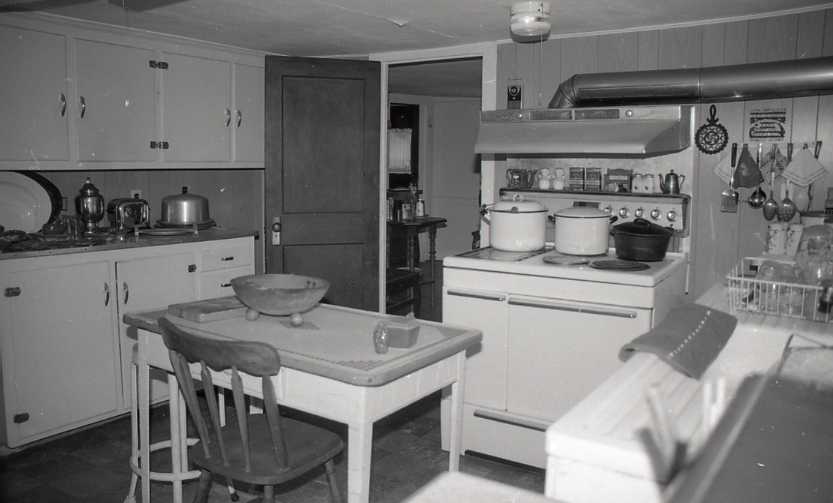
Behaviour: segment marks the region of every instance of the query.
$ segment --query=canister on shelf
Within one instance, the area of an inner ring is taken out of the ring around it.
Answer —
[[[422,217],[426,216],[425,206],[425,202],[423,198],[419,198],[416,203],[415,214],[416,217]]]

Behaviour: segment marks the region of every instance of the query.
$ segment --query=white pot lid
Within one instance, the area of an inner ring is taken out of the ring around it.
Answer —
[[[558,210],[555,214],[557,217],[594,219],[599,218],[609,219],[611,215],[600,209],[589,206],[579,206],[577,207],[571,207]]]
[[[545,212],[548,210],[539,201],[524,199],[517,194],[510,200],[502,200],[494,204],[494,206],[489,211],[501,213],[534,213]]]

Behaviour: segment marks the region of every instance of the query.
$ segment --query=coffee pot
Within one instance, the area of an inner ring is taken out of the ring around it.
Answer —
[[[672,170],[663,177],[660,172],[659,181],[662,193],[667,194],[680,194],[681,186],[685,179],[685,175],[678,175]]]
[[[105,216],[105,210],[104,199],[97,188],[93,184],[88,176],[75,199],[76,207],[76,211],[85,228],[85,234],[94,234],[100,231],[96,224]]]

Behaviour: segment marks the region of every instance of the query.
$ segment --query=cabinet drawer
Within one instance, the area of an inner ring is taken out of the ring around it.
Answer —
[[[253,250],[250,243],[240,243],[233,245],[228,245],[220,246],[202,251],[201,254],[202,271],[211,271],[221,269],[228,269],[251,265],[253,258]]]
[[[252,266],[245,266],[229,269],[222,269],[201,274],[199,280],[199,298],[204,299],[235,295],[230,283],[230,279],[240,276],[248,275],[253,273]]]

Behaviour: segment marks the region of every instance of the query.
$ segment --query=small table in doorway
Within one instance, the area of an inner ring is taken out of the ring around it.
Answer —
[[[389,233],[398,231],[404,233],[406,237],[406,266],[409,271],[415,271],[418,259],[416,255],[416,240],[419,233],[427,232],[429,239],[429,263],[431,275],[430,279],[422,281],[422,284],[433,284],[436,279],[435,273],[436,239],[437,229],[446,227],[447,220],[442,217],[426,216],[424,217],[417,217],[411,220],[396,222],[388,222]],[[433,306],[433,288],[431,291],[431,302]]]

